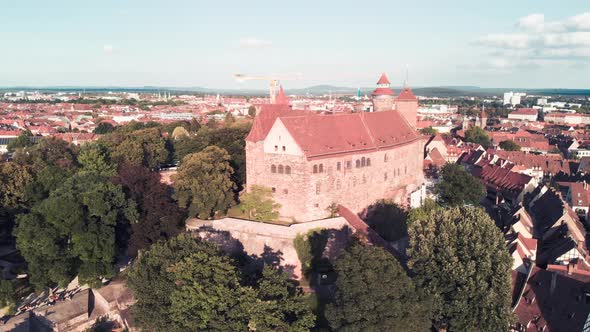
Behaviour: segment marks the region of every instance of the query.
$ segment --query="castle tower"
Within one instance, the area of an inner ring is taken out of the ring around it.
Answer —
[[[416,128],[417,122],[418,100],[406,83],[406,84],[398,96],[395,100],[395,107],[398,112],[402,115],[413,128]]]
[[[373,110],[376,112],[385,111],[389,111],[393,110],[394,98],[394,92],[390,87],[390,83],[385,73],[383,73],[377,83],[377,88],[373,91],[372,96]]]

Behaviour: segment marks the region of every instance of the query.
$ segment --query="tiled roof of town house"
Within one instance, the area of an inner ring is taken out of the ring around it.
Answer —
[[[574,271],[570,274],[559,273],[563,268],[556,269],[550,264],[546,271],[534,266],[530,277],[527,281],[517,306],[514,312],[525,331],[582,331],[590,310],[590,308],[586,303],[587,286],[590,278],[581,271]]]
[[[536,115],[538,114],[538,110],[537,109],[529,108],[520,108],[516,110],[510,113],[510,114],[521,115]]]
[[[387,148],[412,142],[423,138],[409,125],[402,115],[395,111],[385,111],[387,112],[355,113],[348,113],[329,115],[321,115],[309,114],[298,116],[278,116],[294,139],[304,152],[307,158],[318,158],[363,151],[367,152]]]

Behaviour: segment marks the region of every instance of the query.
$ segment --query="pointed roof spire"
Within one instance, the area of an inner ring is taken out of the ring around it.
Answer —
[[[289,101],[284,92],[282,85],[279,86],[279,91],[276,98],[275,99],[275,104],[280,104],[285,105],[289,104]]]
[[[377,81],[377,85],[385,84],[389,85],[390,83],[390,81],[388,79],[386,74],[384,73],[383,72],[378,82]]]

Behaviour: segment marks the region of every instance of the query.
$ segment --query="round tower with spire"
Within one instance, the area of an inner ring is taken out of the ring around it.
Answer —
[[[377,88],[373,91],[372,96],[373,110],[376,112],[385,111],[389,111],[393,110],[394,98],[394,92],[390,87],[390,83],[385,73],[383,73],[377,83]]]

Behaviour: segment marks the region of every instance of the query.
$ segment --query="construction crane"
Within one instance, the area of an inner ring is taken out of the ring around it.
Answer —
[[[241,82],[253,80],[258,80],[269,81],[269,88],[270,102],[275,104],[275,99],[278,92],[279,82],[282,80],[296,80],[301,78],[301,74],[288,75],[278,76],[252,76],[244,74],[234,74],[233,76],[236,81]]]

